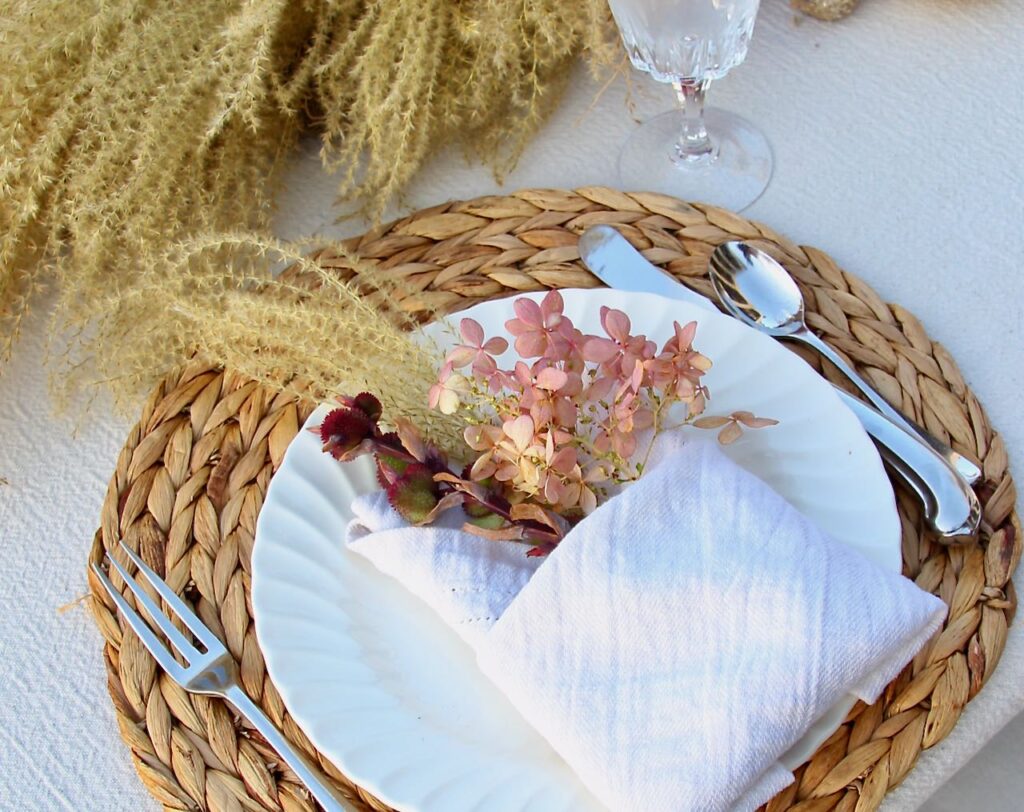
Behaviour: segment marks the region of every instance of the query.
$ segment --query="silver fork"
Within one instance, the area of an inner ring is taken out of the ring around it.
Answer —
[[[292,745],[242,689],[236,663],[224,645],[163,580],[135,553],[121,540],[122,549],[171,610],[187,627],[206,649],[205,653],[196,648],[161,610],[157,604],[117,560],[108,553],[106,560],[120,575],[151,619],[189,665],[180,664],[143,619],[129,604],[97,563],[92,563],[92,569],[126,620],[162,668],[172,679],[189,692],[220,697],[230,702],[263,736],[307,787],[315,798],[327,812],[355,812],[355,807],[329,786],[319,770],[312,766]]]

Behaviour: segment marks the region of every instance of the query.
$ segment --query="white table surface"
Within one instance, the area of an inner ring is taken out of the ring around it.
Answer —
[[[747,212],[800,242],[820,246],[886,297],[911,309],[958,360],[969,382],[1006,438],[1012,462],[1024,459],[1024,426],[1019,419],[1019,393],[1024,387],[1024,349],[1020,303],[1024,298],[1024,277],[1015,248],[1024,235],[1024,57],[1024,6],[1013,0],[866,0],[853,18],[836,25],[796,19],[781,0],[765,0],[748,62],[712,90],[712,101],[742,112],[762,126],[776,150],[776,172],[767,193]],[[83,566],[108,478],[128,427],[128,420],[56,418],[51,414],[42,362],[45,319],[36,317],[0,383],[0,686],[0,809],[138,810],[156,807],[140,785],[118,736],[105,686],[100,637],[81,603],[61,609],[87,592]],[[947,739],[925,754],[901,787],[889,795],[885,809],[950,812],[968,807],[1018,809],[1024,789],[1024,716],[1009,723],[1024,707],[1024,624],[1016,623],[996,673]],[[454,149],[431,162],[406,198],[406,208],[528,186],[569,187],[600,183],[615,185],[615,153],[633,126],[620,80],[595,102],[597,87],[582,68],[574,74],[564,101],[503,188]],[[322,175],[311,144],[297,159],[282,202],[278,228],[283,236],[353,233],[359,227],[334,228],[333,183]],[[635,113],[640,119],[670,106],[670,93],[639,78],[634,84]]]

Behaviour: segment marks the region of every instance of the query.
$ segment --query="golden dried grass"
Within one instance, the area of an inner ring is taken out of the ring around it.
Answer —
[[[9,353],[33,296],[53,281],[60,285],[55,328],[72,328],[71,365],[82,379],[92,366],[122,394],[133,392],[191,347],[218,362],[244,363],[240,348],[268,342],[280,349],[272,360],[310,378],[319,391],[366,376],[368,360],[357,354],[335,354],[331,363],[300,363],[298,351],[362,345],[365,320],[328,319],[328,310],[350,293],[327,292],[298,319],[293,290],[251,301],[253,287],[273,287],[263,255],[269,250],[295,255],[297,247],[273,245],[268,233],[271,202],[285,158],[303,131],[320,131],[324,164],[341,172],[341,196],[361,195],[374,215],[403,188],[436,144],[456,142],[506,169],[554,101],[571,61],[585,49],[595,56],[610,54],[605,0],[566,3],[555,0],[196,0],[186,3],[158,3],[141,0],[15,0],[0,25],[0,192],[0,356]],[[281,370],[263,364],[264,353],[249,356],[245,371],[270,384],[280,380]],[[344,381],[327,379],[339,366],[349,372]],[[213,301],[225,307],[213,330]]]

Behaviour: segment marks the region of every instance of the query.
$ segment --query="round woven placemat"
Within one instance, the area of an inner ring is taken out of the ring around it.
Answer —
[[[885,304],[864,282],[842,270],[821,250],[798,246],[764,226],[725,211],[650,194],[626,194],[604,188],[535,190],[438,206],[374,229],[347,245],[403,280],[407,294],[400,304],[410,312],[449,311],[511,293],[558,287],[597,287],[599,282],[578,263],[577,238],[585,228],[600,223],[615,224],[647,257],[702,293],[712,293],[704,272],[713,246],[730,239],[748,239],[777,257],[797,278],[807,299],[809,324],[850,360],[897,407],[983,466],[984,526],[979,545],[950,548],[939,545],[924,531],[918,506],[908,493],[896,489],[903,527],[903,572],[951,607],[945,627],[871,706],[857,704],[841,727],[796,774],[796,781],[766,806],[769,811],[871,810],[910,771],[920,752],[945,737],[997,666],[1017,602],[1010,577],[1021,555],[1021,535],[1005,447],[947,351],[928,337],[918,320],[901,306]],[[315,404],[272,392],[236,374],[195,362],[167,375],[150,396],[117,461],[89,558],[96,562],[123,537],[191,603],[238,660],[245,689],[287,736],[315,759],[319,755],[290,718],[266,672],[254,631],[250,599],[250,559],[256,519],[270,480],[288,444]],[[316,807],[275,753],[221,700],[189,695],[158,671],[148,653],[118,619],[112,605],[90,573],[91,603],[104,637],[109,690],[123,737],[145,786],[167,809],[258,810],[310,810]],[[353,785],[321,758],[320,762],[359,807],[387,808]],[[321,252],[316,260],[345,278],[354,274],[343,261]],[[833,368],[823,369],[827,377],[841,383]],[[817,356],[800,353],[820,370]]]

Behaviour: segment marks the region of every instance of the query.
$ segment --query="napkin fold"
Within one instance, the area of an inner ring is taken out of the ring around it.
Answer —
[[[383,490],[356,498],[352,505],[355,516],[348,527],[347,540],[349,548],[370,560],[377,568],[401,582],[407,589],[430,605],[455,632],[474,648],[478,648],[489,630],[527,583],[545,559],[525,556],[528,547],[522,544],[491,541],[460,531],[466,517],[457,509],[444,514],[439,523],[425,527],[410,527],[391,507]]]
[[[559,753],[594,794],[612,810],[754,810],[794,779],[779,759],[830,706],[851,692],[870,704],[939,627],[946,611],[940,600],[826,535],[761,481],[729,460],[713,442],[694,441],[663,451],[641,479],[578,524],[546,559],[526,559],[522,545],[485,541],[452,525],[416,529],[402,524],[378,493],[357,499],[348,545],[430,604],[475,650],[482,670]]]

